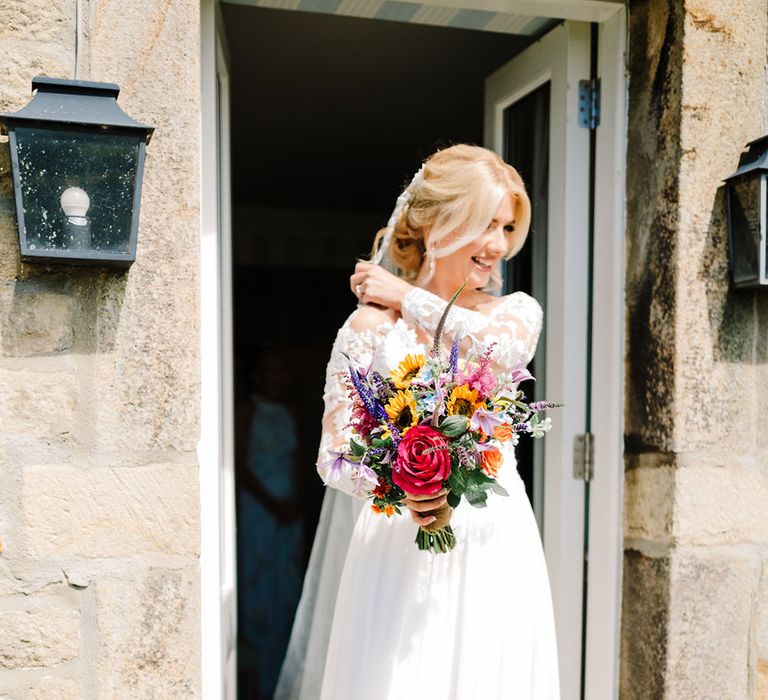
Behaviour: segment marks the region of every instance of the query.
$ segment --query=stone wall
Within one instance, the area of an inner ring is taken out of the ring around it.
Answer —
[[[768,292],[733,292],[728,286],[726,221],[722,179],[734,171],[745,143],[768,132],[767,46],[768,6],[765,0],[631,0],[630,5],[630,78],[628,147],[626,449],[621,694],[625,698],[768,698],[768,430]]]
[[[7,140],[0,141],[0,554],[0,698],[186,698],[200,696],[199,506],[196,449],[199,431],[198,285],[199,213],[199,3],[195,0],[85,0],[81,79],[119,83],[121,105],[132,117],[157,127],[147,152],[136,263],[126,272],[22,264],[19,260]],[[75,0],[3,0],[0,30],[0,111],[13,111],[28,103],[33,76],[73,77],[75,58]]]

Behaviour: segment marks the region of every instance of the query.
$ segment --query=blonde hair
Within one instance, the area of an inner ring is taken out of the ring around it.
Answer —
[[[424,162],[421,173],[404,191],[406,201],[392,225],[391,235],[387,237],[388,228],[381,229],[375,237],[372,259],[381,245],[389,245],[388,253],[404,277],[419,284],[429,280],[434,270],[434,259],[454,252],[485,231],[495,215],[504,194],[512,194],[515,216],[515,229],[507,235],[508,245],[505,259],[512,257],[523,247],[530,224],[530,202],[521,177],[515,169],[490,150],[477,146],[458,144],[436,152]],[[496,287],[501,283],[497,270],[489,287]]]

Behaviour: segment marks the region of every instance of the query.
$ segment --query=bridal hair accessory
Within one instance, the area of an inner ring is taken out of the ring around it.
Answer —
[[[375,264],[381,264],[384,256],[388,251],[396,224],[405,207],[411,200],[413,196],[413,188],[423,182],[424,178],[424,163],[415,174],[409,184],[398,197],[396,203],[395,207],[390,217],[379,247],[372,261]]]

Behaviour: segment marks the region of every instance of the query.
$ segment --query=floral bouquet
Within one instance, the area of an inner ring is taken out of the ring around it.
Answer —
[[[350,367],[347,378],[352,405],[351,427],[353,432],[347,452],[334,452],[330,461],[317,466],[328,470],[325,483],[338,479],[344,462],[349,463],[359,491],[372,499],[372,509],[387,516],[399,513],[405,493],[431,495],[447,487],[447,503],[431,513],[437,520],[418,529],[416,542],[420,550],[447,552],[455,546],[456,540],[450,524],[451,514],[463,497],[473,507],[485,507],[489,490],[503,496],[509,495],[495,479],[503,460],[500,444],[511,439],[515,445],[521,432],[540,438],[550,429],[550,418],[540,419],[540,412],[558,405],[550,402],[527,402],[522,392],[514,388],[520,381],[534,378],[521,364],[510,373],[496,375],[491,368],[492,343],[481,356],[459,360],[459,337],[455,337],[447,362],[441,352],[440,342],[445,319],[463,285],[448,303],[436,331],[430,355],[407,355],[387,378],[372,369]]]

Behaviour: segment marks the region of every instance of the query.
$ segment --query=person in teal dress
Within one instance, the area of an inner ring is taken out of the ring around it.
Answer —
[[[286,394],[288,372],[285,363],[276,352],[266,351],[250,375],[255,388],[248,399],[238,407],[238,423],[241,432],[238,467],[238,632],[241,661],[241,697],[265,700],[272,697],[287,643],[295,610],[300,596],[304,569],[302,527],[299,505],[299,487],[296,476],[297,432],[292,414],[281,400]]]

